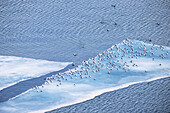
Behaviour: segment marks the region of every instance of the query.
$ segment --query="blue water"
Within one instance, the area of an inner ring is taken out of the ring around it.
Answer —
[[[113,45],[122,42],[125,38],[141,40],[145,42],[150,42],[149,39],[151,39],[151,42],[161,45],[170,46],[169,29],[170,29],[169,22],[170,18],[169,1],[153,0],[134,0],[136,1],[128,0],[117,0],[113,1],[107,0],[91,0],[93,1],[85,0],[40,0],[0,0],[0,55],[9,56],[14,56],[28,58],[39,59],[51,61],[66,62],[74,62],[77,66],[83,61],[96,56],[97,54],[102,52]],[[32,81],[28,83],[26,82],[22,85],[16,84],[15,86],[7,88],[6,90],[0,92],[1,99],[7,100],[27,90],[31,87],[33,83],[35,84],[36,80],[32,80]],[[37,84],[42,83],[40,79],[39,79]],[[74,68],[74,66],[70,66],[69,68]],[[4,95],[5,95],[7,99],[4,99]],[[115,4],[115,7],[111,6]],[[76,56],[73,55],[75,52]],[[123,76],[120,72],[119,74]]]
[[[169,23],[170,18],[169,1],[151,0],[139,0],[135,1],[127,0],[116,0],[114,1],[108,0],[42,0],[0,0],[0,55],[15,56],[54,61],[74,62],[79,64],[81,62],[102,52],[114,44],[122,42],[126,38],[136,39],[148,42],[151,38],[153,43],[156,43],[162,45],[170,46],[169,31],[170,28]],[[77,53],[77,56],[73,56],[73,53]],[[112,7],[113,4],[116,7]]]

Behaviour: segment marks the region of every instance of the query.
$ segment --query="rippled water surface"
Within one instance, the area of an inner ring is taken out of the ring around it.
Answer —
[[[93,57],[99,53],[102,52],[114,44],[119,43],[124,39],[129,38],[147,41],[152,38],[152,42],[163,45],[169,46],[170,42],[169,33],[170,25],[169,27],[170,13],[169,6],[170,2],[167,0],[139,0],[135,1],[127,0],[113,0],[115,1],[107,0],[40,0],[0,0],[0,55],[8,55],[34,58],[57,61],[72,61],[78,63],[89,58],[89,57]],[[73,53],[77,53],[77,56],[73,56]]]
[[[148,43],[152,42],[161,45],[170,46],[170,31],[169,33],[170,26],[170,9],[169,11],[170,1],[166,0],[93,0],[0,0],[0,55],[7,56],[12,56],[45,60],[63,62],[74,62],[77,66],[83,61],[96,56],[99,53],[101,53],[113,45],[122,42],[125,38],[141,40]],[[33,80],[28,83],[23,81],[23,85],[17,84],[0,92],[0,100],[5,101],[22,93],[29,89],[36,80]],[[43,82],[40,78],[38,83]],[[122,79],[121,82],[126,81]],[[148,65],[152,67],[152,64]],[[74,66],[69,67],[73,68]]]

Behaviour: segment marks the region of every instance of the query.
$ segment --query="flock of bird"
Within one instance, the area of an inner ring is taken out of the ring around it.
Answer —
[[[111,74],[112,71],[117,71],[117,70],[126,72],[130,71],[130,68],[137,67],[138,67],[138,64],[135,64],[133,60],[133,59],[137,59],[142,56],[145,57],[151,57],[151,58],[154,62],[155,58],[156,57],[160,57],[163,59],[167,57],[168,55],[168,51],[165,51],[163,46],[155,46],[153,43],[152,46],[145,45],[145,44],[139,41],[135,41],[127,39],[122,42],[122,43],[117,45],[117,44],[113,46],[107,50],[93,58],[89,58],[87,61],[83,61],[80,65],[71,70],[70,69],[67,71],[63,73],[59,73],[50,77],[47,77],[44,84],[40,86],[36,86],[32,88],[35,89],[37,89],[37,92],[42,92],[42,90],[40,89],[44,88],[44,86],[54,82],[55,80],[59,84],[55,85],[58,86],[62,85],[62,81],[67,81],[70,79],[75,79],[73,78],[80,79],[85,79],[90,78],[94,80],[96,80],[97,79],[90,75],[94,75],[91,73],[96,73],[102,70],[102,69],[106,69],[107,70],[107,74]],[[161,50],[162,52],[157,53],[158,50]],[[160,66],[163,64],[157,64]],[[147,70],[144,71],[147,72]],[[76,84],[73,85],[76,86]],[[155,54],[156,51],[156,56]],[[126,58],[126,62],[125,60]]]

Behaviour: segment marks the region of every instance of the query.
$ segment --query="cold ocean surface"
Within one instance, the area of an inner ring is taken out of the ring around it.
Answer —
[[[95,56],[99,53],[103,52],[114,44],[118,44],[127,38],[140,40],[148,42],[150,38],[153,43],[166,46],[170,46],[170,31],[169,33],[170,25],[170,0],[101,0],[34,0],[0,0],[0,55],[13,56],[25,57],[29,58],[49,60],[49,61],[68,62],[81,63],[82,61]],[[76,52],[77,56],[72,55]]]
[[[34,87],[34,88],[24,94],[5,102],[0,103],[0,111],[5,113],[16,112],[27,112],[39,110],[47,109],[76,101],[82,98],[86,98],[89,94],[99,90],[114,87],[128,83],[142,81],[157,77],[165,76],[170,76],[170,68],[169,70],[170,59],[169,55],[170,49],[169,47],[159,46],[157,45],[144,43],[140,41],[126,39],[121,43],[113,46],[107,50],[93,58],[89,59],[86,61],[82,62],[82,64],[75,68],[65,72],[53,75],[50,77],[48,77],[43,85]]]
[[[10,107],[11,112],[15,112],[14,105],[17,109],[19,103],[24,101],[20,110],[22,111],[24,104],[29,106],[27,111],[38,110],[39,108],[31,106],[28,100],[20,99],[32,95],[37,95],[32,89],[30,92],[30,88],[44,83],[44,78],[58,73],[67,71],[68,68],[75,68],[75,66],[68,65],[63,70],[54,69],[54,64],[49,65],[51,69],[47,69],[48,64],[42,69],[36,62],[42,61],[49,62],[72,62],[76,65],[80,65],[81,62],[90,58],[94,57],[99,53],[101,53],[113,45],[122,42],[125,38],[141,40],[148,43],[152,42],[153,43],[166,46],[170,46],[170,31],[169,33],[170,25],[170,0],[116,0],[114,1],[108,0],[42,0],[0,0],[0,55],[6,58],[13,58],[13,56],[22,60],[26,58],[31,58],[33,66],[32,68],[37,69],[36,73],[32,74],[34,79],[30,79],[30,71],[17,70],[17,66],[21,67],[26,66],[19,61],[18,63],[23,65],[14,64],[15,60],[11,61],[11,63],[7,62],[4,64],[2,57],[0,60],[1,68],[0,66],[1,80],[4,76],[7,78],[12,74],[24,72],[25,77],[18,77],[14,76],[10,83],[7,81],[10,85],[6,88],[0,91],[0,102],[6,101],[29,90],[29,92],[15,99],[4,103],[0,103],[2,111],[6,113]],[[123,80],[124,73],[120,71],[120,76],[112,77],[116,80],[113,83],[112,79],[108,79],[108,83],[102,85],[102,81],[107,80],[107,79],[102,79],[100,85],[100,89],[109,87],[114,85],[117,80],[122,84],[127,82],[147,79],[157,76],[161,76],[168,73],[169,71],[165,70],[168,64],[160,66],[156,65],[154,70],[152,66],[156,63],[162,63],[169,62],[165,59],[151,62],[146,58],[142,59],[143,57],[138,60],[147,62],[149,69],[153,71],[152,73],[148,71],[144,73],[146,66],[133,68],[135,72],[140,70],[143,72],[137,73],[143,77],[127,78]],[[13,70],[9,71],[9,65],[16,65],[15,72]],[[101,72],[106,73],[107,78],[113,78],[107,74],[104,70]],[[41,102],[41,95],[38,99],[37,103]],[[142,65],[142,62],[134,61]],[[47,71],[52,72],[44,75]],[[81,80],[77,80],[78,83],[82,82]],[[73,88],[80,88],[80,85]],[[19,82],[12,86],[11,85],[17,82]],[[145,75],[149,73],[149,77]],[[51,106],[52,102],[48,105]],[[42,71],[38,71],[39,68]],[[70,82],[76,82],[75,80]],[[89,81],[83,81],[89,83]],[[90,92],[90,87],[88,87],[88,88]],[[51,92],[46,94],[52,94]],[[63,100],[65,103],[67,100]],[[99,75],[102,74],[100,71]],[[42,77],[37,77],[42,75]],[[21,82],[19,81],[25,79]],[[0,84],[5,84],[1,82]],[[44,70],[45,67],[47,70]],[[19,102],[17,105],[16,102]]]

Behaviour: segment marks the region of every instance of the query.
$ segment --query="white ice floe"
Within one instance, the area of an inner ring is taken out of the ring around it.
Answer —
[[[82,101],[92,98],[97,95],[105,92],[120,88],[126,87],[130,84],[138,83],[140,81],[144,81],[155,78],[160,78],[166,76],[166,77],[170,76],[170,56],[167,54],[170,52],[170,48],[150,44],[146,44],[142,42],[134,40],[126,40],[119,44],[115,45],[110,48],[109,49],[93,58],[91,58],[87,61],[83,61],[82,64],[77,67],[66,72],[57,74],[47,78],[45,83],[41,86],[37,86],[33,89],[28,91],[28,92],[1,104],[0,108],[0,112],[33,112],[35,111],[36,113],[40,110],[46,109],[62,107],[71,103],[74,103]]]
[[[27,58],[11,56],[0,56],[0,90],[2,90],[2,89],[12,85],[20,81],[27,79],[34,78],[40,76],[41,76],[50,72],[56,71],[60,70],[64,68],[69,64],[72,64],[68,62],[56,62],[43,60]]]

